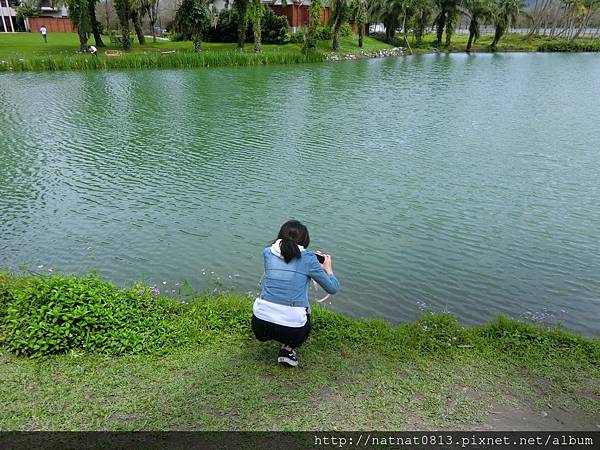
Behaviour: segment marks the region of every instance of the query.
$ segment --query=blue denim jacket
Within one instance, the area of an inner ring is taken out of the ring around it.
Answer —
[[[339,287],[339,283],[335,275],[326,273],[312,251],[302,251],[300,258],[293,259],[288,264],[281,256],[275,255],[270,246],[263,250],[265,272],[260,297],[265,300],[279,304],[290,306],[299,306],[308,307],[308,288],[310,279],[314,279],[325,291],[331,294],[335,294]]]

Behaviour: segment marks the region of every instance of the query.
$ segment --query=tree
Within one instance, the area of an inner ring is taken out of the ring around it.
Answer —
[[[480,22],[493,18],[494,6],[493,0],[465,0],[464,9],[470,19],[469,28],[469,37],[466,49],[466,52],[470,52],[473,42],[477,40],[480,36]]]
[[[435,20],[437,39],[437,46],[441,46],[443,33],[445,28],[446,34],[446,39],[445,43],[446,47],[450,47],[453,33],[457,22],[459,6],[462,4],[461,0],[435,0],[440,11]]]
[[[110,0],[104,0],[103,4],[104,6],[104,11],[106,23],[106,29],[107,31],[110,30],[110,16],[111,10],[110,5]]]
[[[39,1],[35,0],[21,0],[16,9],[17,18],[20,20],[29,17],[35,17],[40,15],[41,11],[39,4]]]
[[[252,27],[254,40],[254,52],[261,52],[261,38],[262,32],[261,23],[264,13],[264,7],[261,0],[252,0],[249,6],[247,11],[248,17],[252,23]]]
[[[415,45],[420,46],[422,42],[422,38],[434,12],[435,6],[433,0],[412,0],[410,6],[413,29],[415,37]]]
[[[316,48],[317,44],[317,36],[318,28],[321,23],[321,15],[324,9],[324,4],[323,6],[322,0],[313,0],[309,8],[309,17],[308,28],[305,41],[303,47],[306,50],[311,50]]]
[[[332,47],[334,51],[339,51],[340,45],[340,29],[343,24],[347,22],[350,12],[350,4],[351,0],[331,0],[330,7],[332,11],[333,31],[333,38]]]
[[[243,49],[245,44],[248,22],[248,14],[249,0],[234,0],[234,6],[237,11],[238,17],[238,48]]]
[[[98,0],[88,0],[88,10],[90,19],[91,29],[93,35],[95,40],[95,45],[98,47],[105,47],[105,46],[102,40],[100,31],[99,22],[96,17],[96,13],[95,8]]]
[[[356,25],[358,33],[358,44],[360,48],[363,48],[364,34],[365,30],[365,26],[367,22],[367,0],[353,0],[353,12],[354,22]]]
[[[122,32],[123,48],[127,50],[131,49],[131,41],[129,35],[130,4],[130,0],[114,0],[114,4],[121,27]]]
[[[158,20],[159,10],[159,0],[142,0],[142,8],[144,12],[148,17],[152,30],[152,34],[153,42],[156,43],[156,24]]]
[[[175,18],[175,25],[177,30],[185,36],[189,36],[194,44],[195,52],[201,52],[202,39],[209,25],[209,12],[204,0],[183,0],[176,13]]]
[[[130,18],[134,26],[134,29],[139,41],[140,45],[145,45],[145,35],[144,35],[141,22],[145,12],[143,0],[130,0]]]
[[[522,0],[496,0],[495,23],[495,33],[493,41],[491,45],[491,50],[496,50],[499,41],[513,22],[515,22],[523,5]]]
[[[374,0],[369,6],[369,14],[370,20],[378,21],[384,24],[386,36],[386,41],[391,44],[394,44],[396,30],[401,26],[401,17],[403,22],[406,22],[407,5],[410,0]]]
[[[77,29],[80,43],[80,51],[84,53],[87,49],[87,43],[91,30],[91,25],[88,0],[68,0],[67,3],[70,19]]]

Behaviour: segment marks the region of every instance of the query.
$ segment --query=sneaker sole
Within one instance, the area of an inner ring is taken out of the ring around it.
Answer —
[[[278,357],[278,362],[281,363],[286,364],[290,366],[295,367],[298,365],[298,362],[290,359],[286,357]]]

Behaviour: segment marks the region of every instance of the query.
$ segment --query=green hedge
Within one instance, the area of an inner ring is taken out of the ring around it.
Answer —
[[[148,352],[157,352],[172,345],[181,338],[169,319],[173,314],[179,314],[177,304],[152,296],[149,289],[139,286],[122,290],[91,275],[81,278],[70,276],[34,277],[26,278],[19,283],[8,284],[5,279],[0,286],[4,316],[1,324],[2,328],[1,339],[3,344],[14,353],[30,356],[38,356],[66,352],[73,349],[80,349],[101,353],[118,354]]]
[[[571,41],[561,40],[559,41],[550,41],[542,43],[538,47],[538,51],[543,52],[600,52],[600,41]]]

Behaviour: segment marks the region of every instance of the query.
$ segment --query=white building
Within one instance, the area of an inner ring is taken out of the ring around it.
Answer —
[[[0,32],[14,32],[18,31],[16,16],[16,12],[13,7],[16,2],[12,0],[0,0]]]

